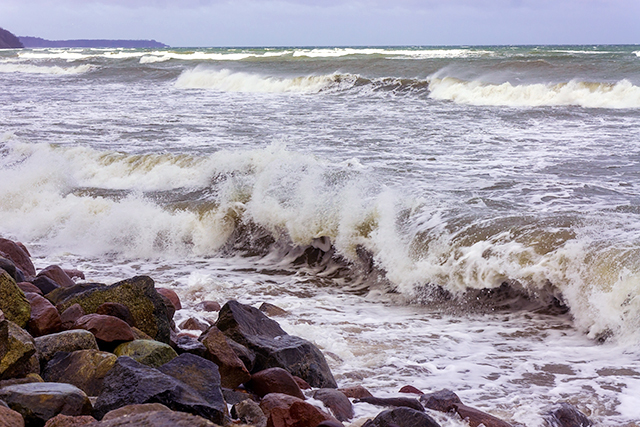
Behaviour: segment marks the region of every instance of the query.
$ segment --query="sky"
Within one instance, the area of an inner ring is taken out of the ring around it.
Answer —
[[[0,0],[0,26],[19,36],[35,36],[54,40],[77,39],[154,39],[174,47],[265,46],[364,46],[566,44],[640,44],[640,0],[349,0],[185,0],[179,1],[153,0]]]

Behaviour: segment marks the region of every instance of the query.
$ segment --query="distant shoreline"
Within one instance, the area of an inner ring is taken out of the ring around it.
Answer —
[[[18,38],[25,48],[111,48],[167,48],[171,46],[154,40],[120,40],[98,39],[56,40],[49,40],[37,37],[23,36],[18,36]]]

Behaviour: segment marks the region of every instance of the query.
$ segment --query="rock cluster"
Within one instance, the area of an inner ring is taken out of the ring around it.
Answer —
[[[426,394],[411,386],[401,389],[402,393],[413,393],[415,397],[377,398],[361,386],[339,389],[324,355],[313,343],[285,332],[278,323],[266,315],[284,316],[288,313],[270,304],[259,309],[231,300],[221,306],[210,301],[199,304],[202,311],[219,311],[217,321],[206,324],[195,320],[181,324],[197,326],[203,332],[198,336],[176,331],[172,315],[183,306],[178,295],[170,289],[156,288],[152,279],[144,276],[135,277],[110,285],[86,282],[81,272],[50,266],[37,273],[27,249],[18,242],[0,238],[0,427],[114,426],[224,426],[232,423],[263,427],[339,427],[354,420],[354,404],[365,403],[384,407],[375,418],[356,424],[371,427],[435,427],[439,425],[427,412],[440,411],[468,421],[470,426],[509,427],[507,422],[462,403],[456,394],[447,390]],[[587,426],[590,420],[567,403],[548,412],[549,422],[560,427]]]

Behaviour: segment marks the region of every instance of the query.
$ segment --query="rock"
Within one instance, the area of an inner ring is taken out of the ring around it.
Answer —
[[[118,358],[114,366],[104,379],[103,388],[94,405],[94,413],[99,419],[111,410],[130,404],[155,403],[161,403],[173,410],[186,412],[206,418],[214,422],[221,423],[226,416],[216,406],[209,403],[194,389],[175,378],[158,370],[139,363],[127,356]]]
[[[257,427],[267,427],[267,418],[258,404],[250,399],[247,399],[233,405],[231,412],[234,418],[239,420],[244,423]]]
[[[96,289],[103,289],[107,288],[107,285],[100,283],[79,283],[74,286],[67,288],[58,287],[54,290],[45,295],[47,299],[49,299],[52,304],[56,305],[62,313],[68,306],[68,304],[61,308],[59,304],[72,298]],[[45,278],[50,281],[51,280],[42,275],[40,278]],[[95,308],[96,308],[101,304],[97,304]]]
[[[171,289],[167,288],[156,288],[156,290],[159,294],[164,296],[169,299],[169,300],[173,306],[175,311],[182,309],[181,301],[176,293],[176,292]]]
[[[260,407],[267,418],[267,425],[274,427],[293,427],[316,426],[323,421],[332,419],[333,418],[316,407],[298,398],[284,394],[276,393],[271,393],[263,398],[260,403]]]
[[[133,341],[135,338],[129,325],[118,317],[95,314],[89,314],[79,318],[75,323],[73,329],[82,329],[90,331],[95,336],[100,348],[109,350],[124,342]]]
[[[341,421],[350,421],[354,416],[354,412],[353,407],[349,399],[341,392],[336,389],[318,389],[313,394],[313,398],[322,401],[326,407],[330,409],[334,417]]]
[[[8,405],[18,411],[23,416],[26,426],[42,426],[48,420],[59,414],[75,416],[91,414],[91,404],[85,393],[73,385],[58,383],[49,383],[45,382],[16,385],[10,386],[0,389],[0,399],[4,400]]]
[[[356,398],[358,399],[366,397],[374,397],[367,389],[362,386],[354,386],[352,387],[342,388],[338,390],[343,393],[346,397],[351,398]]]
[[[10,275],[14,280],[14,281],[19,282],[17,274],[16,274],[18,270],[13,262],[10,260],[1,256],[0,257],[0,269],[2,269]]]
[[[126,322],[130,327],[136,327],[136,323],[129,309],[125,305],[118,303],[111,302],[107,302],[101,305],[96,309],[96,314],[107,315],[116,317]]]
[[[167,407],[159,403],[149,403],[145,404],[134,404],[121,407],[122,408],[115,409],[107,413],[102,419],[102,421],[107,421],[123,417],[128,416],[149,412],[170,411],[172,410]]]
[[[44,297],[35,293],[24,294],[30,303],[31,309],[30,318],[26,327],[33,337],[38,337],[44,335],[60,332],[62,328],[62,324],[60,315],[55,307]]]
[[[222,386],[233,389],[239,385],[250,380],[251,376],[243,363],[228,344],[226,336],[216,327],[212,327],[201,336],[199,340],[207,348],[206,358],[210,360],[218,366],[222,381]]]
[[[221,381],[217,366],[213,362],[192,354],[186,353],[177,357],[171,361],[157,369],[161,372],[171,376],[187,384],[224,416],[215,422],[227,423],[228,409],[221,390]]]
[[[242,401],[249,399],[258,402],[259,398],[251,393],[245,390],[239,389],[233,390],[225,388],[222,388],[222,392],[225,400],[227,404],[234,405]]]
[[[295,376],[293,376],[294,379],[301,390],[308,390],[312,388],[306,381],[299,377]]]
[[[134,335],[136,341],[137,340],[153,340],[150,336],[142,331],[135,327],[131,327],[131,329]]]
[[[197,304],[195,307],[197,309],[208,312],[219,312],[221,308],[220,304],[218,302],[205,300]]]
[[[167,344],[152,340],[136,340],[124,343],[115,348],[114,354],[118,356],[127,356],[145,365],[157,368],[172,360],[178,356],[174,349]]]
[[[79,270],[75,269],[63,269],[66,275],[72,279],[74,278],[78,278],[82,280],[85,280],[85,276],[83,272]]]
[[[30,280],[30,283],[36,287],[41,291],[44,296],[60,288],[58,284],[50,278],[46,276],[40,276],[34,278]]]
[[[468,421],[470,427],[476,427],[482,424],[486,427],[511,427],[510,424],[496,417],[484,412],[468,406],[464,405],[456,394],[449,390],[444,389],[440,391],[422,395],[419,400],[428,408],[444,412],[455,411],[463,419]]]
[[[78,319],[86,314],[82,308],[79,304],[74,304],[69,307],[60,315],[61,319],[62,327],[63,330],[68,330],[72,328],[75,323]]]
[[[21,414],[4,406],[0,405],[0,427],[24,427],[24,420]]]
[[[0,238],[0,255],[12,261],[15,265],[18,268],[28,276],[32,277],[36,275],[35,268],[30,259],[29,253],[23,245],[4,238]]]
[[[253,371],[255,363],[256,357],[255,353],[243,345],[236,342],[228,338],[227,337],[227,342],[233,351],[243,363],[246,368],[249,372]]]
[[[286,316],[290,314],[285,310],[275,305],[265,302],[264,301],[258,309],[269,317]]]
[[[31,307],[29,302],[26,298],[24,292],[18,287],[13,279],[4,270],[0,270],[0,309],[3,312],[6,319],[15,323],[21,328],[25,327],[30,317]]]
[[[34,373],[29,373],[26,377],[20,378],[14,378],[0,381],[0,388],[12,385],[23,384],[38,382],[45,382],[38,374]],[[0,405],[2,405],[2,401],[0,401]]]
[[[17,285],[25,294],[28,293],[36,293],[40,295],[43,295],[41,289],[29,282],[21,282],[17,283]]]
[[[416,399],[403,397],[387,398],[368,397],[364,397],[357,400],[356,399],[356,403],[362,402],[380,406],[405,407],[413,409],[419,411],[424,411],[423,405]]]
[[[315,426],[318,427],[344,427],[344,425],[343,423],[336,420],[326,420]]]
[[[207,348],[197,339],[189,335],[179,335],[176,339],[174,344],[174,348],[178,354],[188,353],[196,355],[205,358],[207,353]]]
[[[0,380],[11,378],[24,377],[35,370],[32,358],[37,358],[36,353],[36,345],[31,335],[14,323],[8,320],[4,320],[0,322]]]
[[[77,285],[66,289],[69,293],[55,291],[56,295],[51,296],[57,301],[52,301],[58,308],[60,312],[77,302],[87,313],[95,313],[98,307],[106,302],[113,302],[120,303],[128,307],[135,321],[138,328],[156,340],[169,344],[171,320],[167,306],[155,289],[153,280],[145,276],[138,276],[133,278],[119,282],[109,286],[95,286]],[[80,293],[72,293],[80,290]]]
[[[70,287],[75,285],[75,283],[66,273],[60,266],[56,265],[51,265],[40,271],[37,275],[38,278],[43,276],[47,277],[56,283],[60,287]]]
[[[50,419],[45,423],[44,427],[70,427],[83,426],[97,422],[96,419],[89,415],[77,416],[71,416],[59,414],[54,417]]]
[[[423,395],[424,393],[420,390],[410,385],[406,385],[408,386],[404,386],[398,391],[401,393],[408,393],[412,394]]]
[[[288,335],[276,322],[266,316],[256,308],[233,301],[228,301],[221,310],[216,325],[227,337],[247,347],[257,355],[252,372],[256,372],[273,367],[280,367],[302,378],[314,387],[329,388],[337,388],[337,384],[323,355],[316,346],[302,338]]]
[[[290,373],[281,368],[270,368],[251,375],[251,379],[246,383],[246,387],[260,397],[264,396],[271,393],[281,393],[296,397],[305,400],[304,395]]]
[[[592,425],[591,420],[584,414],[572,405],[565,402],[564,402],[558,404],[549,411],[546,418],[553,427],[588,427]]]
[[[377,415],[372,422],[372,426],[379,427],[440,427],[440,425],[431,417],[425,413],[420,411],[405,407],[396,408],[384,411]]]
[[[166,411],[150,411],[142,413],[115,418],[97,423],[94,427],[121,427],[125,426],[136,427],[218,427],[216,424],[201,417],[182,412]]]
[[[68,353],[60,352],[52,359],[48,362],[43,372],[44,379],[49,382],[58,382],[71,384],[81,389],[89,396],[97,396],[101,391],[104,378],[115,363],[118,358],[114,354],[93,349],[91,350],[79,350]]]
[[[73,352],[79,350],[98,350],[98,346],[95,337],[91,332],[84,330],[71,330],[35,338],[35,345],[38,351],[41,366],[45,366],[47,362],[53,358],[59,352]]]
[[[211,326],[197,319],[193,318],[188,318],[179,325],[180,329],[205,331]]]

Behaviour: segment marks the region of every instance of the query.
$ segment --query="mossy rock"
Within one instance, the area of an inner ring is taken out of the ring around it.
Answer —
[[[174,349],[167,344],[152,340],[135,340],[119,345],[114,351],[115,356],[127,356],[146,366],[157,368],[172,360],[178,356]]]
[[[113,302],[122,304],[128,307],[135,321],[138,328],[156,340],[168,343],[170,338],[170,326],[171,320],[167,306],[155,289],[153,280],[146,276],[139,276],[107,286],[93,286],[79,289],[67,288],[64,294],[58,294],[55,290],[49,298],[57,307],[60,313],[75,303],[79,304],[87,314],[96,313],[99,306],[107,302]]]
[[[39,367],[34,365],[32,359],[36,357],[36,348],[34,340],[29,333],[11,321],[5,320],[0,322],[0,380],[24,377],[33,372]]]
[[[72,384],[82,390],[89,396],[97,396],[101,391],[104,378],[117,361],[117,356],[111,353],[95,350],[80,350],[69,353],[63,352],[58,353],[47,365],[43,374],[46,381]]]
[[[13,322],[23,329],[30,318],[31,312],[31,307],[29,302],[26,298],[24,293],[16,284],[12,277],[6,272],[0,269],[0,309],[4,313],[5,318]]]

